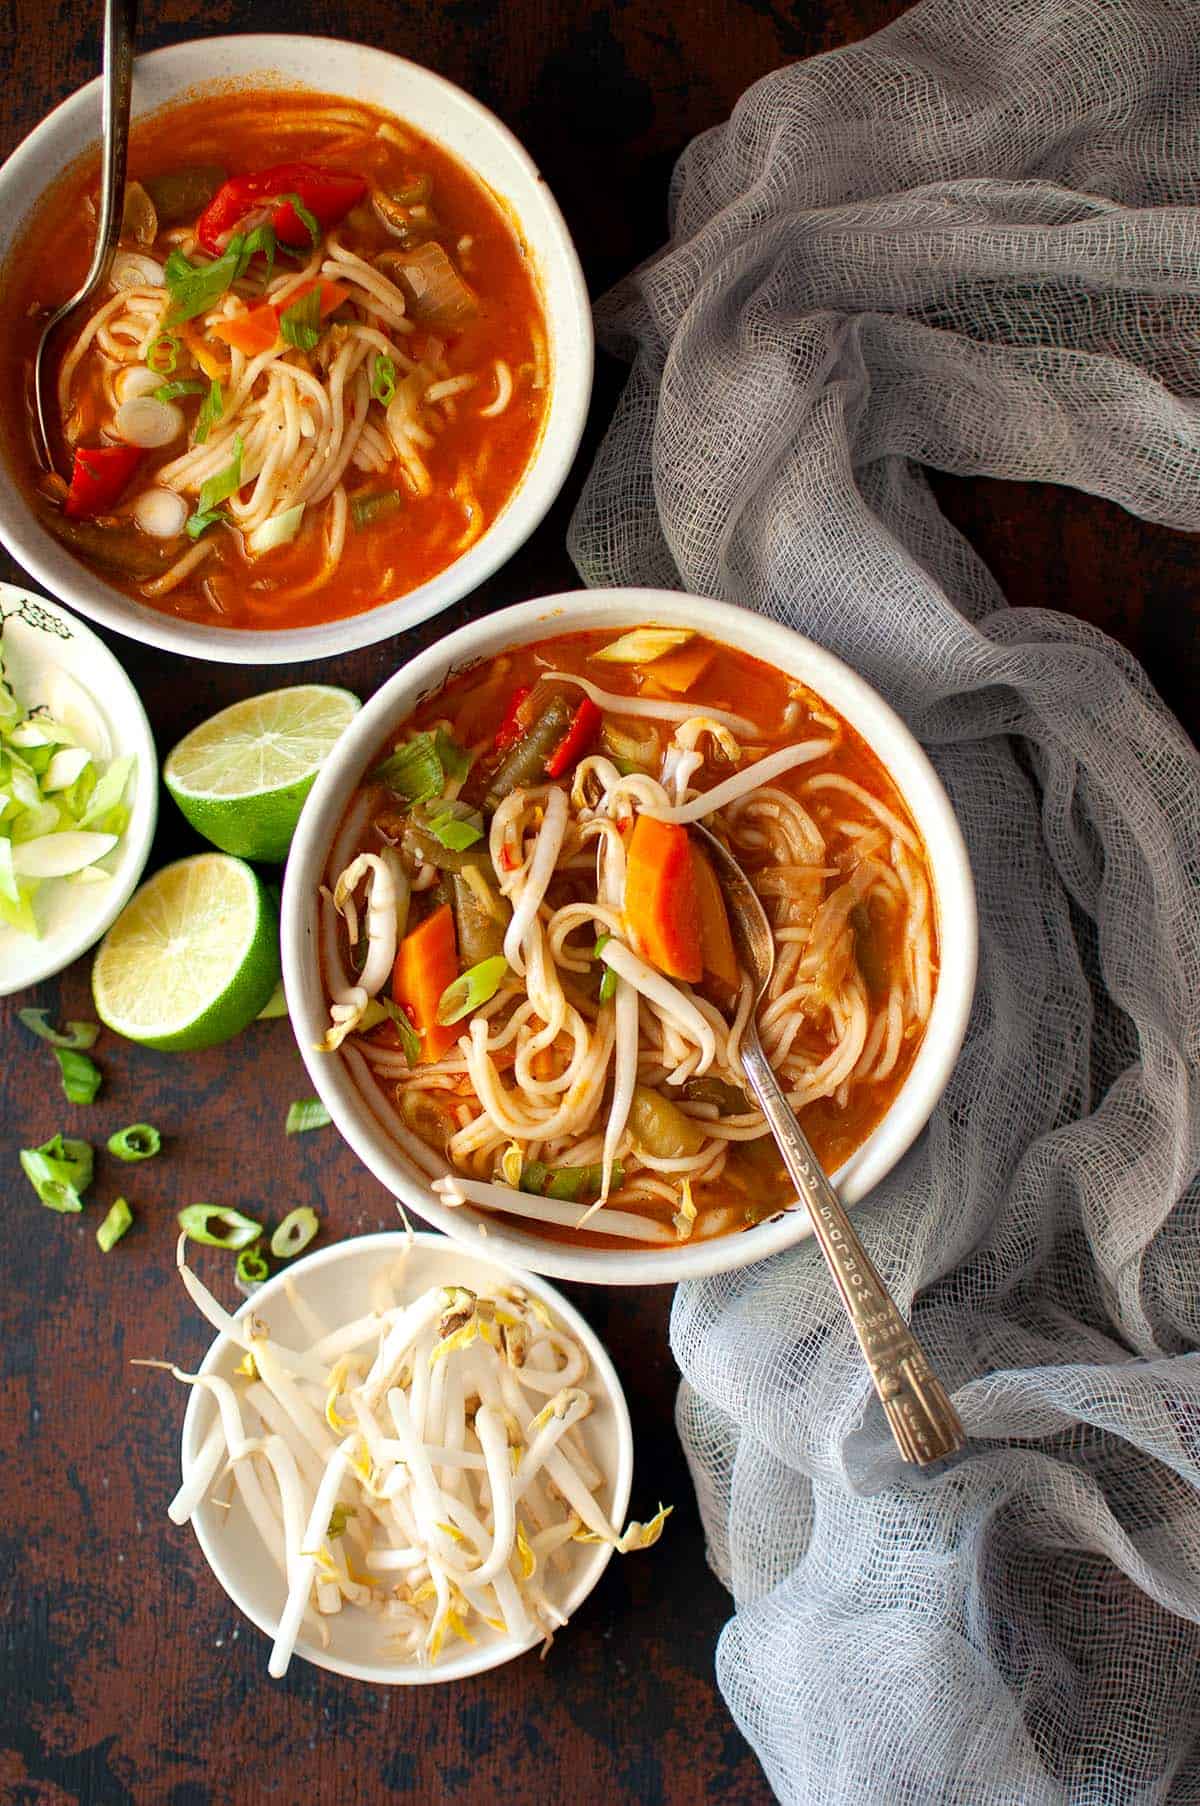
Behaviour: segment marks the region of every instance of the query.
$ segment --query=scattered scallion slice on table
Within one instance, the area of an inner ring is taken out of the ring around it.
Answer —
[[[310,1207],[297,1207],[288,1214],[273,1232],[270,1242],[270,1251],[275,1258],[281,1260],[291,1259],[305,1249],[317,1234],[320,1226],[316,1212]]]
[[[123,1197],[118,1197],[114,1202],[96,1231],[96,1240],[102,1251],[107,1254],[132,1226],[133,1215],[129,1205]]]
[[[95,1100],[102,1083],[102,1073],[87,1053],[67,1048],[55,1048],[54,1051],[60,1067],[63,1091],[68,1101],[76,1104],[89,1105]]]
[[[106,1145],[108,1152],[123,1161],[131,1163],[151,1158],[157,1155],[161,1148],[161,1135],[153,1125],[146,1123],[137,1123],[115,1132],[109,1138]]]
[[[86,1050],[94,1045],[100,1034],[100,1027],[96,1023],[72,1020],[67,1021],[64,1032],[53,1028],[48,1021],[48,1012],[45,1008],[27,1007],[17,1011],[19,1020],[31,1032],[55,1048]]]
[[[258,1289],[269,1278],[270,1268],[260,1249],[256,1246],[247,1246],[239,1252],[235,1269],[235,1282],[242,1293],[248,1296]]]
[[[203,1203],[186,1207],[178,1213],[178,1223],[190,1240],[206,1245],[237,1250],[244,1249],[261,1236],[263,1226],[230,1207],[220,1207]]]
[[[302,1133],[330,1125],[332,1118],[324,1105],[318,1097],[293,1101],[288,1108],[284,1131],[288,1134]]]
[[[82,1208],[82,1195],[91,1183],[94,1165],[93,1150],[87,1142],[57,1134],[38,1148],[20,1150],[20,1163],[41,1202],[47,1207],[62,1213],[78,1213]]]

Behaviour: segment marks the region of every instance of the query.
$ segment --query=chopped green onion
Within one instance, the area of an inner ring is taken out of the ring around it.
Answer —
[[[455,851],[463,851],[482,839],[482,829],[471,820],[458,817],[445,810],[432,818],[428,824],[428,831],[442,846]]]
[[[276,234],[273,226],[267,221],[252,230],[241,242],[236,280],[244,276],[255,255],[261,254],[267,259],[267,268],[264,278],[264,287],[270,280],[273,272],[277,248]]]
[[[321,336],[321,306],[322,292],[319,284],[282,311],[279,322],[281,335],[285,343],[307,352],[315,348]]]
[[[240,1250],[256,1240],[262,1233],[262,1226],[231,1207],[219,1207],[203,1203],[186,1207],[178,1213],[179,1225],[191,1240],[206,1245]]]
[[[466,777],[473,762],[473,756],[454,741],[444,729],[439,727],[434,734],[435,749],[447,778],[460,781]]]
[[[650,663],[695,638],[695,630],[652,627],[632,629],[588,656],[594,661],[630,664]]]
[[[239,235],[234,235],[220,259],[195,265],[178,250],[171,251],[164,267],[164,278],[172,303],[164,322],[167,328],[178,326],[210,308],[242,274],[242,256],[245,240]]]
[[[329,1125],[332,1119],[323,1102],[317,1098],[293,1101],[289,1106],[286,1117],[285,1130],[286,1134],[302,1133]]]
[[[96,1231],[96,1240],[104,1254],[109,1252],[126,1233],[133,1223],[133,1214],[127,1201],[122,1197],[118,1197],[114,1202]]]
[[[421,801],[440,794],[444,784],[444,770],[436,748],[435,737],[428,733],[417,733],[406,742],[396,747],[391,755],[374,771],[373,777],[410,802]]]
[[[339,1502],[333,1506],[326,1534],[328,1539],[335,1540],[343,1536],[350,1518],[358,1516],[358,1508]]]
[[[259,555],[290,543],[298,535],[306,504],[298,503],[276,515],[271,517],[249,533],[246,542],[248,551],[253,555]]]
[[[144,361],[153,373],[166,377],[172,376],[177,366],[179,345],[175,336],[166,332],[159,332],[151,340],[144,355]]]
[[[491,999],[499,989],[508,970],[508,963],[502,954],[480,961],[448,985],[443,992],[437,1010],[437,1021],[443,1025],[450,1025],[471,1014]]]
[[[258,1246],[244,1248],[239,1252],[235,1269],[235,1278],[239,1288],[245,1295],[249,1295],[263,1284],[269,1276],[270,1270],[267,1262]]]
[[[421,1039],[406,1011],[386,996],[381,996],[376,1000],[397,1031],[405,1057],[410,1067],[414,1067],[420,1062],[421,1046]]]
[[[153,392],[154,399],[166,403],[185,397],[204,393],[208,385],[200,379],[182,379],[165,383]]]
[[[270,1244],[271,1253],[279,1260],[291,1259],[309,1245],[318,1232],[320,1225],[315,1211],[310,1207],[298,1207],[289,1213],[272,1234]]]
[[[54,1052],[60,1066],[63,1091],[69,1102],[88,1106],[94,1101],[102,1082],[102,1074],[88,1054],[73,1049],[55,1048]]]
[[[599,988],[598,999],[601,1004],[609,1002],[616,993],[617,975],[613,968],[606,965],[603,972]],[[611,933],[605,931],[596,940],[593,952],[594,959],[600,959],[604,948],[611,939]]]
[[[88,1049],[94,1045],[100,1034],[99,1025],[90,1022],[71,1020],[66,1023],[66,1032],[58,1031],[50,1026],[48,1020],[48,1011],[42,1008],[26,1007],[16,1012],[21,1023],[34,1034],[54,1047],[81,1050]]]
[[[599,1194],[603,1181],[603,1165],[599,1162],[583,1166],[569,1166],[553,1168],[540,1161],[526,1162],[521,1171],[520,1190],[567,1202],[580,1202],[587,1193]],[[616,1190],[623,1183],[624,1173],[620,1164],[614,1162],[611,1169],[611,1187]]]
[[[49,1208],[64,1213],[76,1213],[82,1209],[82,1195],[91,1183],[94,1165],[93,1149],[86,1142],[57,1134],[38,1148],[20,1150],[20,1162],[40,1201]]]
[[[244,444],[240,434],[234,437],[234,455],[230,464],[204,482],[201,488],[196,512],[185,523],[190,538],[196,539],[212,524],[222,517],[219,506],[241,487],[241,472]]]
[[[353,526],[360,531],[374,522],[385,518],[398,511],[402,504],[402,497],[397,489],[357,495],[350,502]]]
[[[161,1135],[153,1125],[146,1123],[137,1123],[113,1133],[106,1143],[108,1153],[125,1162],[137,1162],[157,1156],[161,1148]]]
[[[310,248],[315,248],[321,239],[321,227],[315,216],[302,202],[298,194],[290,193],[279,196],[279,205],[289,202],[299,221],[310,234]]]
[[[373,398],[384,406],[388,406],[395,396],[397,371],[394,361],[390,356],[381,354],[376,357],[373,367],[371,391]]]
[[[212,427],[221,416],[223,411],[223,393],[221,383],[213,378],[208,387],[208,392],[198,411],[193,431],[193,443],[202,445],[206,442]]]

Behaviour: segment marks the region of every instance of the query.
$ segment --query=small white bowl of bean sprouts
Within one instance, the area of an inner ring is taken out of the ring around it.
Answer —
[[[278,1679],[293,1657],[372,1684],[407,1685],[462,1679],[550,1643],[596,1585],[612,1554],[652,1546],[667,1513],[625,1525],[633,1468],[632,1431],[620,1381],[602,1345],[582,1317],[548,1283],[435,1235],[395,1232],[359,1237],[321,1249],[263,1286],[231,1317],[180,1260],[181,1273],[195,1304],[220,1332],[195,1376],[174,1371],[192,1387],[181,1438],[183,1483],[169,1510],[174,1523],[190,1522],[214,1575],[239,1610],[272,1641],[267,1671]]]

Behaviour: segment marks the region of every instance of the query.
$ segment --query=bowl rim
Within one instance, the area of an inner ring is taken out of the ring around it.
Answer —
[[[453,1262],[461,1254],[493,1267],[506,1282],[515,1282],[538,1296],[580,1339],[612,1407],[617,1444],[616,1469],[613,1478],[613,1520],[623,1524],[632,1488],[634,1449],[632,1425],[624,1389],[603,1341],[574,1305],[545,1278],[494,1255],[489,1246],[468,1245],[433,1231],[416,1231],[411,1242]],[[297,1640],[294,1656],[317,1667],[355,1679],[382,1685],[433,1685],[465,1678],[501,1666],[537,1647],[543,1638],[538,1634],[523,1642],[513,1637],[475,1647],[430,1666],[354,1662]],[[266,1282],[232,1314],[235,1322],[269,1305],[296,1277],[342,1260],[376,1252],[382,1260],[410,1246],[410,1236],[404,1229],[344,1237],[294,1261]],[[238,1610],[272,1641],[278,1622],[256,1609],[229,1568],[204,1516],[202,1502],[189,1521],[212,1575]],[[569,1592],[568,1621],[596,1587],[614,1553],[612,1545],[592,1545],[589,1560]],[[200,1417],[211,1401],[202,1388],[191,1387],[181,1432],[181,1461],[195,1460],[201,1442]],[[201,1374],[213,1372],[232,1345],[224,1330],[215,1337],[197,1371]]]
[[[153,734],[139,692],[116,655],[87,624],[58,601],[18,585],[0,581],[0,597],[16,597],[62,619],[70,633],[97,663],[97,679],[85,687],[116,742],[137,756],[138,786],[126,833],[130,838],[122,854],[118,877],[109,886],[83,887],[83,896],[94,895],[99,906],[94,913],[82,912],[76,928],[58,952],[37,954],[42,941],[30,943],[30,960],[13,983],[0,975],[0,996],[15,995],[63,971],[101,939],[138,886],[149,858],[157,826],[159,799],[159,763]]]
[[[135,58],[134,79],[148,68],[166,71],[198,54],[256,59],[236,79],[275,72],[272,54],[282,62],[298,46],[325,47],[359,60],[389,65],[422,84],[472,120],[512,161],[537,197],[555,262],[554,293],[546,267],[539,272],[553,365],[550,404],[539,440],[516,488],[478,541],[449,565],[410,591],[350,617],[293,628],[237,629],[184,620],[137,603],[73,557],[38,521],[7,458],[0,454],[0,538],[25,571],[88,618],[139,643],[212,662],[264,664],[301,663],[339,656],[408,631],[474,592],[510,559],[547,517],[573,465],[589,410],[594,370],[594,332],[586,283],[576,247],[559,205],[530,153],[497,114],[459,85],[409,57],[326,34],[251,32],[185,40],[144,53]],[[53,152],[57,137],[87,108],[99,109],[100,76],[65,96],[20,142],[0,167],[0,212],[8,207],[22,229],[35,209],[22,203],[23,194],[42,196],[67,167]],[[179,81],[175,96],[229,85],[229,76]],[[486,186],[492,188],[486,166],[450,150]],[[49,178],[40,173],[45,160],[54,164]],[[313,92],[335,92],[313,81]]]
[[[553,633],[656,622],[693,627],[796,675],[845,715],[888,769],[926,841],[939,926],[939,978],[926,1035],[905,1082],[876,1128],[833,1176],[847,1205],[859,1202],[907,1153],[936,1106],[962,1047],[973,997],[977,957],[977,915],[973,880],[965,842],[945,789],[924,750],[890,705],[844,661],[797,631],[737,605],[676,592],[630,586],[559,593],[494,612],[444,638],[407,663],[365,704],[335,748],[306,801],[288,859],[281,909],[282,968],[292,1027],[310,1077],[344,1138],[379,1181],[424,1219],[457,1239],[468,1238],[480,1216],[468,1206],[448,1207],[406,1166],[346,1068],[315,1048],[326,1027],[317,953],[317,884],[351,790],[380,743],[451,670]],[[656,1251],[574,1249],[489,1222],[489,1245],[505,1258],[559,1279],[612,1285],[666,1283],[738,1269],[792,1246],[812,1232],[806,1211],[796,1209],[741,1233]]]

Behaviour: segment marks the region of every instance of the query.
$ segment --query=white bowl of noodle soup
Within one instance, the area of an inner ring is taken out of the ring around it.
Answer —
[[[184,42],[136,59],[132,108],[135,126],[182,105],[250,90],[275,89],[368,106],[412,127],[473,176],[502,213],[517,221],[544,319],[549,374],[544,415],[528,460],[478,537],[448,563],[401,593],[394,589],[361,611],[295,625],[222,626],[219,614],[197,619],[139,600],[135,578],[106,580],[102,570],[81,561],[44,525],[45,507],[31,505],[35,473],[16,425],[0,461],[0,536],[14,556],[53,594],[93,620],[146,643],[187,655],[228,662],[281,663],[330,657],[401,633],[473,591],[515,552],[547,513],[574,459],[590,398],[593,358],[590,308],[578,257],[558,206],[528,154],[504,124],[472,97],[430,70],[385,52],[349,42],[284,34],[249,34]],[[24,140],[0,168],[0,266],[36,223],[40,204],[55,183],[96,145],[101,89],[97,79],[67,99]],[[230,580],[248,592],[257,564],[243,561],[243,577]],[[25,370],[13,368],[10,381],[26,381]],[[132,503],[137,477],[120,505]]]
[[[973,884],[964,842],[944,789],[922,749],[892,709],[841,660],[789,629],[731,605],[670,592],[623,589],[552,596],[501,611],[452,635],[405,667],[373,698],[341,740],[308,799],[290,854],[282,908],[283,968],[292,1021],[309,1073],[342,1134],[381,1183],[426,1220],[469,1244],[484,1238],[489,1251],[555,1277],[608,1284],[667,1283],[744,1266],[792,1245],[811,1232],[806,1212],[795,1208],[735,1233],[655,1248],[572,1246],[470,1204],[446,1205],[384,1124],[345,1059],[316,1050],[329,1025],[329,1005],[322,968],[319,888],[325,881],[352,797],[390,735],[455,674],[563,633],[618,632],[647,623],[697,631],[736,655],[747,654],[833,707],[888,773],[924,845],[936,922],[937,978],[924,1032],[907,1074],[879,1122],[833,1174],[846,1203],[856,1204],[893,1169],[929,1119],[960,1051],[973,993],[976,958],[976,914]]]

